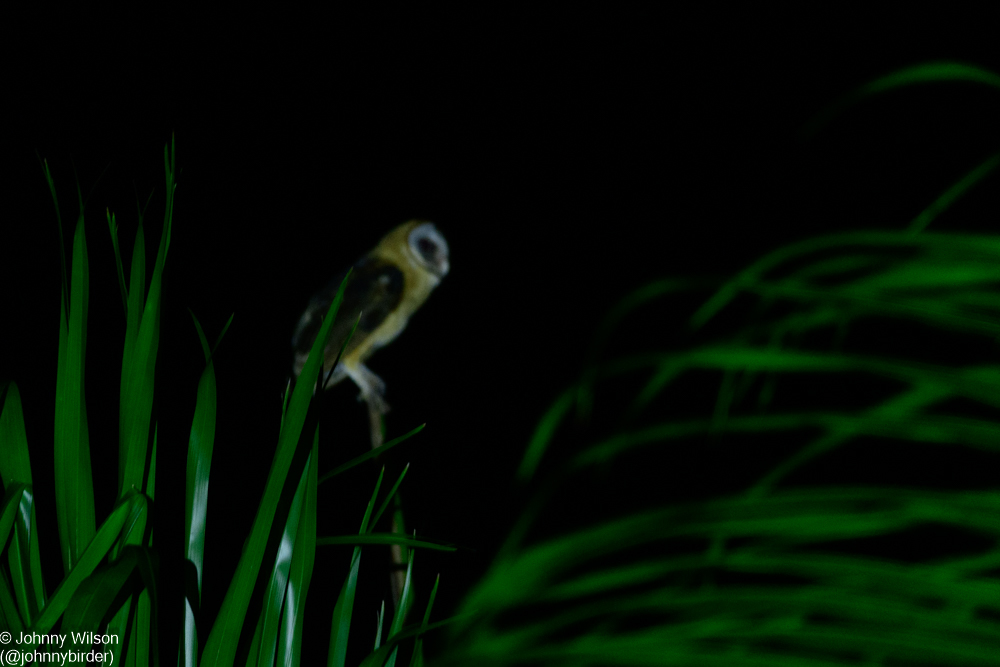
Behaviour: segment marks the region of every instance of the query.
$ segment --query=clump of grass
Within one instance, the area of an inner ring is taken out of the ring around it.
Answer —
[[[109,213],[108,222],[126,318],[119,409],[118,499],[110,514],[98,523],[95,512],[86,400],[84,391],[89,275],[82,196],[70,263],[61,253],[62,283],[55,422],[56,511],[64,578],[49,596],[41,570],[32,480],[20,393],[14,381],[0,388],[0,469],[5,493],[0,525],[6,556],[0,565],[0,628],[12,632],[67,635],[76,662],[93,649],[87,631],[114,638],[94,659],[100,664],[160,664],[159,616],[160,610],[156,569],[158,551],[149,509],[155,497],[158,425],[152,418],[164,270],[170,244],[175,183],[175,148],[165,146],[166,208],[158,250],[147,290],[143,225],[141,211],[127,284],[118,243],[116,218]],[[318,442],[319,415],[313,393],[321,366],[323,344],[342,299],[346,277],[324,321],[299,381],[286,391],[277,448],[246,544],[217,618],[203,619],[200,605],[207,509],[216,416],[216,383],[212,356],[232,321],[231,317],[211,347],[195,315],[191,315],[205,358],[188,442],[184,544],[165,548],[183,548],[188,567],[181,634],[176,640],[178,665],[302,664],[302,622],[317,546],[327,544],[357,545],[332,615],[328,665],[344,665],[363,544],[398,544],[418,548],[446,549],[450,547],[394,533],[372,532],[403,479],[403,473],[375,512],[381,476],[367,505],[358,535],[321,537],[316,534],[316,490],[319,483]],[[402,600],[388,627],[383,645],[381,628],[368,662],[395,664],[401,643],[433,627],[429,622],[436,586],[419,625],[403,627],[414,600],[411,584],[414,551],[410,550]],[[322,476],[327,480],[399,444],[424,428],[420,426],[372,451],[338,466]],[[44,169],[56,208],[60,239],[63,230],[53,179],[45,162]],[[260,590],[263,601],[256,617],[249,617],[251,597]],[[422,646],[417,638],[409,664],[422,664]],[[198,627],[210,627],[207,638],[198,639]]]
[[[905,231],[848,232],[795,243],[770,253],[732,278],[715,285],[688,320],[691,345],[622,356],[608,354],[637,327],[670,318],[669,297],[706,288],[704,281],[661,280],[636,290],[611,312],[598,335],[583,377],[560,396],[538,425],[517,473],[522,484],[532,483],[558,448],[567,459],[542,476],[532,501],[485,576],[465,601],[440,665],[941,665],[996,665],[1000,636],[1000,485],[995,474],[972,478],[978,467],[995,472],[1000,451],[1000,367],[991,359],[959,360],[935,346],[906,345],[912,337],[975,349],[1000,341],[1000,236],[928,232],[934,218],[1000,163],[994,154],[936,199]],[[867,85],[835,106],[834,112],[871,94],[914,83],[959,79],[1000,87],[1000,76],[965,64],[935,63],[902,70]],[[967,482],[948,489],[907,463],[923,447],[934,447],[931,466],[966,464]],[[659,499],[629,510],[621,497],[649,487]],[[879,482],[874,471],[889,456],[894,479]],[[715,401],[701,404],[694,397],[711,382]],[[903,340],[883,346],[880,330],[903,334]],[[625,386],[634,388],[624,407],[614,407]],[[589,429],[574,433],[569,422],[574,413]],[[808,128],[814,132],[833,116],[826,113]],[[699,474],[689,462],[718,464]],[[899,552],[903,540],[915,540],[920,547]]]

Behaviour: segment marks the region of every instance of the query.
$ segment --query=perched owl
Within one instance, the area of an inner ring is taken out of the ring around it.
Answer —
[[[431,222],[411,221],[397,227],[385,236],[374,249],[355,263],[336,319],[332,326],[324,352],[324,387],[328,388],[349,376],[360,389],[360,398],[367,402],[372,412],[382,416],[389,409],[384,399],[385,383],[363,363],[379,348],[394,340],[405,328],[409,318],[421,305],[449,270],[449,249],[446,240]],[[294,351],[294,373],[297,377],[304,366],[323,319],[347,270],[332,279],[326,288],[313,297],[298,323],[292,339]],[[337,355],[360,313],[360,322],[339,363],[333,368]]]

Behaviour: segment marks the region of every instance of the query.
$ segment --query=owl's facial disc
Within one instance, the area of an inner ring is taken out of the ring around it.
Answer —
[[[432,223],[423,223],[412,230],[409,235],[408,241],[410,249],[416,259],[429,271],[439,278],[445,277],[449,270],[449,250],[447,242]]]

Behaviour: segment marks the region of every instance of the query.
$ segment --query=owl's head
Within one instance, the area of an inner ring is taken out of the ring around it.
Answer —
[[[420,266],[439,278],[443,278],[449,272],[449,248],[447,242],[437,229],[433,223],[415,221],[407,224],[412,226],[407,237],[408,250],[413,260]]]

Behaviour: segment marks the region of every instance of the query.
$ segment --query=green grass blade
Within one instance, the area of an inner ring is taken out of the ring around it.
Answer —
[[[419,636],[433,630],[453,624],[469,621],[473,617],[468,614],[462,614],[434,623],[409,626],[405,629],[386,641],[385,645],[379,647],[362,661],[361,667],[373,667],[383,665],[390,653],[396,649],[401,642],[412,637]],[[507,657],[499,654],[492,655],[495,663],[501,658]],[[470,664],[486,664],[484,661]],[[498,664],[504,664],[501,659]],[[445,662],[441,664],[450,664]]]
[[[727,420],[725,431],[729,433],[777,433],[815,427],[831,432],[876,436],[929,443],[965,445],[989,452],[1000,452],[1000,425],[988,421],[955,417],[909,413],[893,416],[882,412],[861,413],[827,412],[774,413],[733,417]],[[605,465],[625,453],[637,448],[669,444],[669,441],[710,433],[713,429],[713,422],[709,419],[672,421],[615,434],[587,448],[573,459],[573,466],[581,467]]]
[[[70,633],[90,631],[97,632],[100,628],[101,622],[121,593],[128,594],[126,586],[136,565],[136,555],[135,550],[139,547],[129,546],[119,557],[109,564],[100,567],[82,581],[74,593],[62,617],[61,631]],[[81,641],[77,647],[86,645]]]
[[[68,274],[65,250],[65,242],[59,205],[54,183],[47,161],[48,160],[42,160],[43,169],[55,210],[59,245],[60,267],[60,272],[62,288],[62,309],[69,311],[69,306],[68,298],[69,294]]]
[[[135,624],[133,628],[133,640],[131,644],[134,649],[135,665],[151,665],[155,667],[159,665],[158,635],[158,625],[156,621],[156,609],[147,586],[141,592],[140,590]]]
[[[27,617],[31,618],[33,623],[38,613],[47,604],[45,587],[41,566],[37,523],[33,493],[23,495],[21,503],[21,512],[9,553],[9,562],[12,573],[16,572],[15,590]],[[30,506],[30,511],[26,511],[26,506]],[[27,514],[28,520],[23,519]]]
[[[660,366],[635,398],[626,416],[626,421],[634,419],[649,406],[665,387],[677,379],[684,369],[683,363],[668,363],[660,364]]]
[[[516,473],[516,479],[524,484],[532,478],[559,425],[563,422],[569,413],[578,395],[577,387],[563,392],[545,414],[540,421],[534,432]]]
[[[117,645],[110,645],[111,659],[107,664],[119,664],[124,660],[125,665],[138,665],[149,664],[147,660],[136,657],[148,654],[150,634],[150,620],[155,611],[150,611],[149,590],[141,590],[137,604],[134,596],[129,597],[118,610],[107,626],[107,633],[123,638],[128,637],[128,641]],[[148,521],[150,503],[154,498],[157,449],[157,429],[154,424],[151,462],[146,494],[129,494],[139,496],[135,501],[123,528],[122,533],[111,555],[112,559],[124,549],[142,546],[147,548],[152,546],[152,524]],[[155,588],[155,582],[151,584],[147,579],[146,584],[147,588]],[[127,643],[128,653],[123,658],[122,651]]]
[[[151,501],[155,499],[156,464],[157,458],[158,422],[154,422],[153,429],[152,451],[150,461],[149,473],[145,481],[146,494]],[[152,546],[152,533],[150,530],[148,542],[148,546]]]
[[[234,317],[235,313],[232,313],[224,326],[217,337],[215,342],[210,353],[214,355],[215,350],[216,350],[224,337],[230,326]]]
[[[145,275],[146,269],[144,227],[141,217],[137,226],[129,276],[128,303],[126,318],[126,340],[124,348],[125,355],[122,359],[126,362],[130,362],[133,354],[145,304]]]
[[[691,330],[698,330],[735,298],[738,293],[762,281],[765,274],[788,262],[812,254],[852,246],[866,246],[870,250],[878,251],[886,248],[919,249],[932,253],[966,253],[971,252],[996,254],[999,243],[995,237],[950,234],[946,235],[915,235],[905,232],[854,231],[809,239],[784,246],[764,256],[723,284],[689,319]]]
[[[351,561],[350,569],[336,601],[331,622],[330,641],[328,653],[328,667],[343,667],[346,663],[346,653],[357,583],[361,551],[361,547],[355,547]]]
[[[120,466],[121,475],[119,495],[123,496],[128,490],[134,488],[143,490],[147,449],[150,438],[150,423],[154,389],[155,368],[159,342],[162,289],[162,276],[170,241],[174,192],[175,188],[173,181],[174,158],[167,146],[164,152],[167,172],[166,209],[161,237],[147,295],[131,351],[129,351],[130,335],[126,334],[126,352],[123,359],[120,431]],[[136,273],[136,257],[143,253],[139,247],[140,237],[137,236],[135,252],[133,256],[133,273]],[[136,316],[131,305],[127,327],[132,325]],[[137,289],[133,275],[132,290]]]
[[[5,578],[0,577],[0,622],[5,630],[16,632],[22,632],[25,626],[21,618],[12,592],[9,587]]]
[[[642,286],[636,289],[618,302],[603,319],[592,339],[587,366],[597,363],[608,343],[611,336],[627,316],[642,306],[666,295],[691,289],[701,285],[690,280],[676,279],[661,279]]]
[[[363,535],[352,535],[323,537],[317,539],[317,545],[323,546],[340,545],[390,545],[397,544],[409,547],[424,548],[440,551],[456,551],[458,547],[413,538],[397,533],[370,533]]]
[[[394,439],[382,445],[354,458],[347,462],[335,468],[322,476],[318,481],[321,483],[358,465],[366,461],[381,455],[387,450],[401,443],[424,429],[427,423],[418,426],[405,434]]]
[[[859,95],[871,95],[911,85],[927,83],[964,81],[977,83],[1000,89],[1000,76],[993,72],[982,67],[954,61],[924,63],[900,69],[889,74],[871,81],[859,88]]]
[[[206,366],[200,378],[188,449],[185,518],[186,552],[188,558],[195,566],[198,576],[199,596],[201,583],[208,491],[214,442],[216,415],[216,384],[214,368],[204,336],[195,320],[206,357]]]
[[[29,487],[22,483],[13,483],[15,484],[5,485],[2,509],[0,512],[0,539],[4,545],[13,533],[15,518],[20,508],[21,500],[24,492],[30,492]]]
[[[145,302],[145,244],[142,218],[140,214],[133,250],[129,280],[128,299],[126,314],[126,329],[123,349],[122,370],[120,387],[119,434],[119,488],[123,481],[126,456],[126,446],[129,441],[123,434],[132,428],[131,423],[134,419],[135,400],[131,393],[135,375],[133,359]]]
[[[261,620],[259,626],[261,630],[257,652],[257,664],[262,665],[274,664],[278,648],[282,611],[287,599],[289,576],[308,483],[312,452],[307,460],[294,494],[266,590],[260,614]],[[313,437],[314,451],[318,440],[318,426]]]
[[[633,371],[640,368],[677,363],[692,368],[725,370],[729,369],[786,373],[813,372],[863,372],[908,383],[940,387],[958,395],[992,406],[1000,405],[1000,369],[990,366],[956,369],[945,366],[872,356],[802,351],[735,345],[731,347],[708,347],[684,352],[655,355],[640,355],[621,359],[605,368],[608,376]]]
[[[20,512],[8,551],[8,563],[19,610],[26,623],[30,625],[46,601],[46,592],[40,564],[40,556],[33,494],[30,489],[33,484],[20,394],[16,383],[12,382],[0,390],[0,477],[6,490],[17,484],[24,484],[26,491],[19,500]]]
[[[216,415],[216,381],[211,353],[205,336],[199,322],[192,311],[191,315],[207,362],[199,381],[195,408],[189,439],[185,503],[185,556],[194,568],[195,580],[187,592],[185,600],[185,612],[180,645],[182,666],[191,667],[197,666],[197,652],[198,646],[196,609],[200,608],[209,483],[214,442]],[[187,596],[194,596],[193,605]]]
[[[15,569],[22,563],[14,560],[14,547],[17,543],[15,536],[15,520],[20,512],[25,495],[30,499],[31,495],[30,487],[22,483],[5,484],[5,495],[0,516],[0,539],[4,545],[13,540],[10,560],[13,591],[8,587],[6,578],[2,577],[3,583],[0,593],[0,608],[8,624],[3,627],[20,628],[30,624],[33,619],[32,612],[37,614],[37,609],[31,610],[28,602],[34,602],[24,588],[23,576],[28,573]]]
[[[130,504],[130,509],[115,547],[110,554],[113,561],[127,546],[136,546],[145,544],[147,533],[152,528],[148,526],[149,503],[145,494],[139,494],[133,491],[128,497],[136,496]]]
[[[414,554],[415,552],[411,550],[407,561],[407,567],[403,590],[400,598],[400,602],[393,619],[389,631],[390,638],[402,631],[404,623],[414,602],[412,586],[412,570]]]
[[[343,281],[322,325],[294,389],[282,425],[277,449],[251,531],[217,619],[211,630],[202,658],[202,665],[229,667],[233,662],[241,629],[245,619],[248,604],[260,569],[264,551],[278,501],[299,442],[311,398],[322,365],[323,351],[330,329],[342,301],[348,275]]]
[[[128,296],[124,273],[123,264],[120,251],[118,239],[118,226],[114,215],[110,211],[106,210],[106,214],[112,243],[123,306],[124,311],[127,313],[128,309]]]
[[[1000,163],[1000,153],[996,153],[978,165],[961,179],[941,195],[929,206],[911,221],[907,230],[912,234],[920,233],[938,216],[975,185],[995,170]]]
[[[593,406],[596,375],[595,371],[608,346],[610,339],[625,318],[646,304],[669,295],[699,289],[718,287],[719,280],[691,279],[662,279],[653,281],[634,290],[619,301],[603,319],[592,339],[588,352],[581,380],[576,387],[577,394],[576,401],[578,419],[584,423],[589,417]],[[519,471],[518,478],[523,480],[524,472]]]
[[[95,570],[117,541],[133,504],[139,496],[134,496],[128,500],[120,501],[115,508],[97,531],[94,537],[81,555],[76,565],[65,577],[49,600],[32,629],[41,634],[48,634],[65,610],[79,585]]]
[[[15,382],[11,382],[0,388],[0,476],[5,487],[16,481],[30,485],[32,481],[27,439],[23,417],[23,409],[18,387]]]
[[[376,650],[380,648],[382,636],[382,628],[385,616],[385,605],[383,600],[379,611],[377,615],[377,625],[374,646]]]
[[[161,265],[165,262],[167,251],[170,244],[172,229],[172,217],[176,185],[175,181],[176,169],[176,146],[175,135],[172,134],[170,145],[164,147],[165,189],[167,197],[165,214],[160,246],[158,253],[157,262]]]
[[[121,638],[121,643],[109,646],[112,658],[105,664],[117,664],[136,665],[135,654],[137,609],[134,596],[129,596],[124,600],[107,625],[107,633]]]
[[[357,581],[361,552],[361,546],[356,546],[353,552],[350,569],[336,601],[331,623],[330,642],[328,653],[328,667],[344,667],[346,659],[346,653],[353,610],[353,603],[356,591]],[[384,473],[384,467],[380,472],[364,514],[359,532],[362,536],[369,532],[369,523]],[[320,540],[316,540],[317,546]]]
[[[263,615],[259,615],[254,633],[250,643],[245,664],[245,667],[257,667],[260,665],[259,660],[259,650],[264,619]]]
[[[301,650],[306,600],[315,560],[316,539],[318,468],[318,428],[313,441],[310,463],[306,470],[307,476],[299,527],[296,533],[286,595],[278,652],[277,664],[287,667],[298,666],[301,662]]]
[[[89,271],[82,209],[74,237],[69,301],[70,307],[68,315],[61,311],[54,442],[56,509],[64,568],[67,573],[73,569],[95,533],[95,514],[84,384]]]
[[[364,513],[359,534],[363,535],[369,533],[373,524],[371,520],[373,514],[374,506],[384,475],[385,470],[384,466],[380,471],[371,497]]]
[[[384,512],[395,497],[397,491],[409,469],[409,464],[407,464],[377,510],[369,524],[367,533],[370,533],[372,528],[376,525]]]
[[[439,584],[441,575],[437,575],[429,597],[421,625],[421,629],[425,630],[428,626],[430,622],[430,618]],[[419,635],[415,641],[414,648],[410,663],[410,667],[424,667],[425,663],[423,652],[423,639]]]
[[[859,102],[873,95],[913,85],[946,82],[964,82],[980,84],[990,87],[1000,89],[1000,76],[993,72],[982,67],[954,61],[929,62],[903,68],[868,82],[836,101],[803,126],[800,132],[801,137],[810,137],[832,121],[836,117]]]
[[[207,339],[197,318],[191,309],[188,307],[188,311],[192,318],[200,344],[201,344],[206,363],[210,360],[211,352]]]
[[[836,447],[858,433],[849,423],[842,422],[821,436],[812,440],[799,450],[777,465],[760,479],[748,492],[749,497],[761,496],[766,493],[779,481],[795,469],[811,459]],[[867,415],[875,419],[884,418],[898,420],[906,419],[926,408],[950,396],[951,392],[945,387],[924,384],[916,386],[887,400],[869,411]]]
[[[150,544],[152,528],[149,522],[149,498],[143,494],[139,494],[133,491],[128,497],[130,501],[130,508],[117,540],[109,555],[110,561],[115,561],[127,550],[146,546]],[[125,657],[122,652],[125,647],[125,638],[129,637],[128,645],[129,651],[126,664],[144,664],[135,662],[137,643],[142,638],[148,637],[149,628],[137,628],[138,610],[134,596],[127,596],[122,602],[107,625],[107,632],[123,639],[121,643],[107,647],[112,654],[111,663],[118,664]]]
[[[116,632],[110,625],[105,633],[118,640],[105,646],[104,651],[109,657],[102,664],[118,664],[122,659],[122,650],[128,645],[126,664],[158,665],[157,635],[154,603],[156,599],[155,556],[147,547],[129,545],[116,560],[99,568],[82,582],[74,594],[63,616],[61,630],[76,650],[88,651],[92,646],[81,633],[91,632],[99,634],[103,620],[114,607],[125,602],[120,611],[128,615],[131,598],[129,594],[135,590],[128,584],[137,579],[142,581],[142,589],[139,595],[138,612],[132,615],[132,622],[125,626],[124,631]]]

